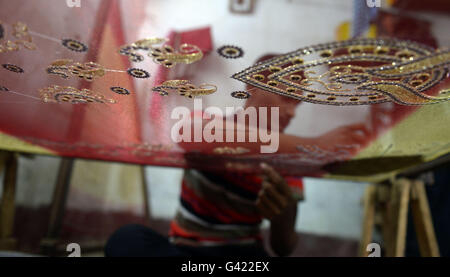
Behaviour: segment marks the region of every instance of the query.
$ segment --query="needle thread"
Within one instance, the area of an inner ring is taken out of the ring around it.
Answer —
[[[112,72],[117,72],[124,73],[128,71],[121,70],[107,69],[105,69],[105,71]]]
[[[55,42],[60,43],[61,41],[61,39],[54,38],[40,33],[38,33],[34,31],[29,31],[30,34],[40,37],[44,39],[50,40]]]
[[[33,99],[38,100],[40,101],[41,99],[30,95],[24,94],[17,92],[13,91],[9,90],[11,91],[6,91],[8,92],[19,95],[26,97],[32,98]]]

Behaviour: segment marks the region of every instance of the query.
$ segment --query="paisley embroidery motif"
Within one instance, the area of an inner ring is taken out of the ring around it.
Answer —
[[[300,49],[257,64],[233,75],[232,78],[266,91],[313,103],[333,105],[362,105],[389,102],[405,105],[420,105],[437,103],[449,100],[449,96],[432,96],[425,94],[426,90],[436,85],[446,77],[450,63],[450,51],[435,51],[428,47],[411,42],[393,40],[371,39],[358,39],[318,45]]]

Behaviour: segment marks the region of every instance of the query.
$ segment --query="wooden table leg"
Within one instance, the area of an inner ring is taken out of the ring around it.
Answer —
[[[413,181],[412,191],[412,195],[411,204],[412,212],[416,233],[417,238],[420,250],[421,256],[426,257],[439,257],[440,255],[439,249],[433,225],[424,183],[420,180]]]
[[[50,214],[50,218],[46,237],[41,241],[41,249],[43,254],[50,255],[54,255],[57,248],[58,239],[60,232],[65,211],[67,198],[74,164],[74,159],[70,158],[62,158],[57,179],[52,201],[51,209]]]
[[[388,191],[389,195],[389,199],[387,205],[386,203],[385,209],[383,215],[383,224],[382,229],[385,248],[385,256],[390,257],[394,257],[395,243],[395,238],[397,222],[398,206],[398,191],[395,189],[393,184],[391,183]]]
[[[2,166],[5,170],[3,186],[3,192],[1,200],[0,209],[0,249],[5,250],[15,250],[16,246],[16,240],[12,237],[13,233],[14,226],[15,206],[15,194],[16,186],[17,168],[18,162],[16,154],[11,152],[1,152],[1,162]]]
[[[379,184],[377,187],[377,199],[376,208],[378,213],[381,218],[379,224],[381,229],[381,233],[383,242],[383,247],[385,251],[384,256],[388,255],[390,253],[388,248],[392,245],[391,241],[392,237],[392,208],[390,204],[391,200],[390,198],[391,194],[391,189],[392,189],[390,185],[383,184]]]
[[[407,220],[411,188],[411,181],[403,178],[393,183],[393,201],[395,209],[394,208],[395,214],[393,223],[394,229],[392,243],[392,251],[390,254],[395,257],[403,257],[405,253],[406,241],[407,224]]]
[[[369,253],[366,248],[371,243],[375,221],[375,215],[376,193],[376,185],[370,184],[366,189],[364,197],[364,211],[363,215],[362,236],[360,241],[359,250],[359,257],[366,257]]]
[[[144,200],[144,215],[147,220],[150,220],[151,218],[151,214],[149,196],[149,192],[148,183],[146,177],[146,175],[145,166],[141,166],[142,184]]]

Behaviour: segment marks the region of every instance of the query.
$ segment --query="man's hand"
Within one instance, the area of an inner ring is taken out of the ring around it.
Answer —
[[[363,124],[354,124],[337,128],[325,134],[314,139],[314,144],[318,146],[323,149],[328,149],[333,146],[338,145],[356,145],[361,146],[367,143],[370,139],[372,135],[369,129]]]
[[[272,220],[282,215],[291,207],[297,203],[294,197],[290,188],[284,179],[271,167],[264,163],[260,165],[263,171],[265,179],[262,184],[262,188],[259,193],[256,202],[256,206],[261,215],[265,218]]]
[[[263,163],[261,166],[265,176],[262,189],[259,193],[256,203],[257,208],[262,216],[270,220],[271,224],[270,229],[270,244],[273,251],[279,256],[285,256],[290,254],[296,247],[298,237],[294,230],[297,212],[297,202],[292,193],[291,189],[283,178],[271,167]]]

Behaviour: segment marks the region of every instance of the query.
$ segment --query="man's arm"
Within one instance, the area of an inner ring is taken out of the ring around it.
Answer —
[[[301,137],[280,133],[279,134],[279,145],[277,154],[292,153],[298,153],[297,146],[309,145],[313,145],[325,150],[329,150],[333,151],[334,145],[357,145],[362,147],[364,145],[370,140],[372,135],[363,124],[353,124],[334,129],[318,137]],[[262,145],[266,145],[266,143],[261,142],[259,135],[257,142],[252,143],[246,142],[225,142],[225,130],[224,133],[223,142],[219,142],[215,141],[207,143],[203,142],[195,142],[193,137],[194,133],[194,120],[191,120],[191,138],[190,142],[180,141],[179,146],[186,150],[193,149],[205,153],[212,153],[215,148],[220,147],[243,147],[251,151],[251,153],[259,153]],[[222,120],[222,126],[227,126],[227,121],[234,120],[234,117],[220,118],[213,117],[215,118],[207,120],[202,119],[202,131],[205,127],[205,126],[213,120]],[[237,135],[238,131],[245,130],[245,138],[249,137],[250,129],[256,128],[252,126],[245,126],[240,129],[235,121],[233,132]]]
[[[295,232],[295,226],[297,211],[297,202],[293,195],[291,190],[283,178],[272,168],[265,164],[261,165],[267,179],[263,181],[263,187],[258,196],[256,203],[256,205],[262,216],[270,220],[271,224],[270,235],[270,244],[273,251],[279,256],[286,256],[292,253],[297,244],[297,236]]]

